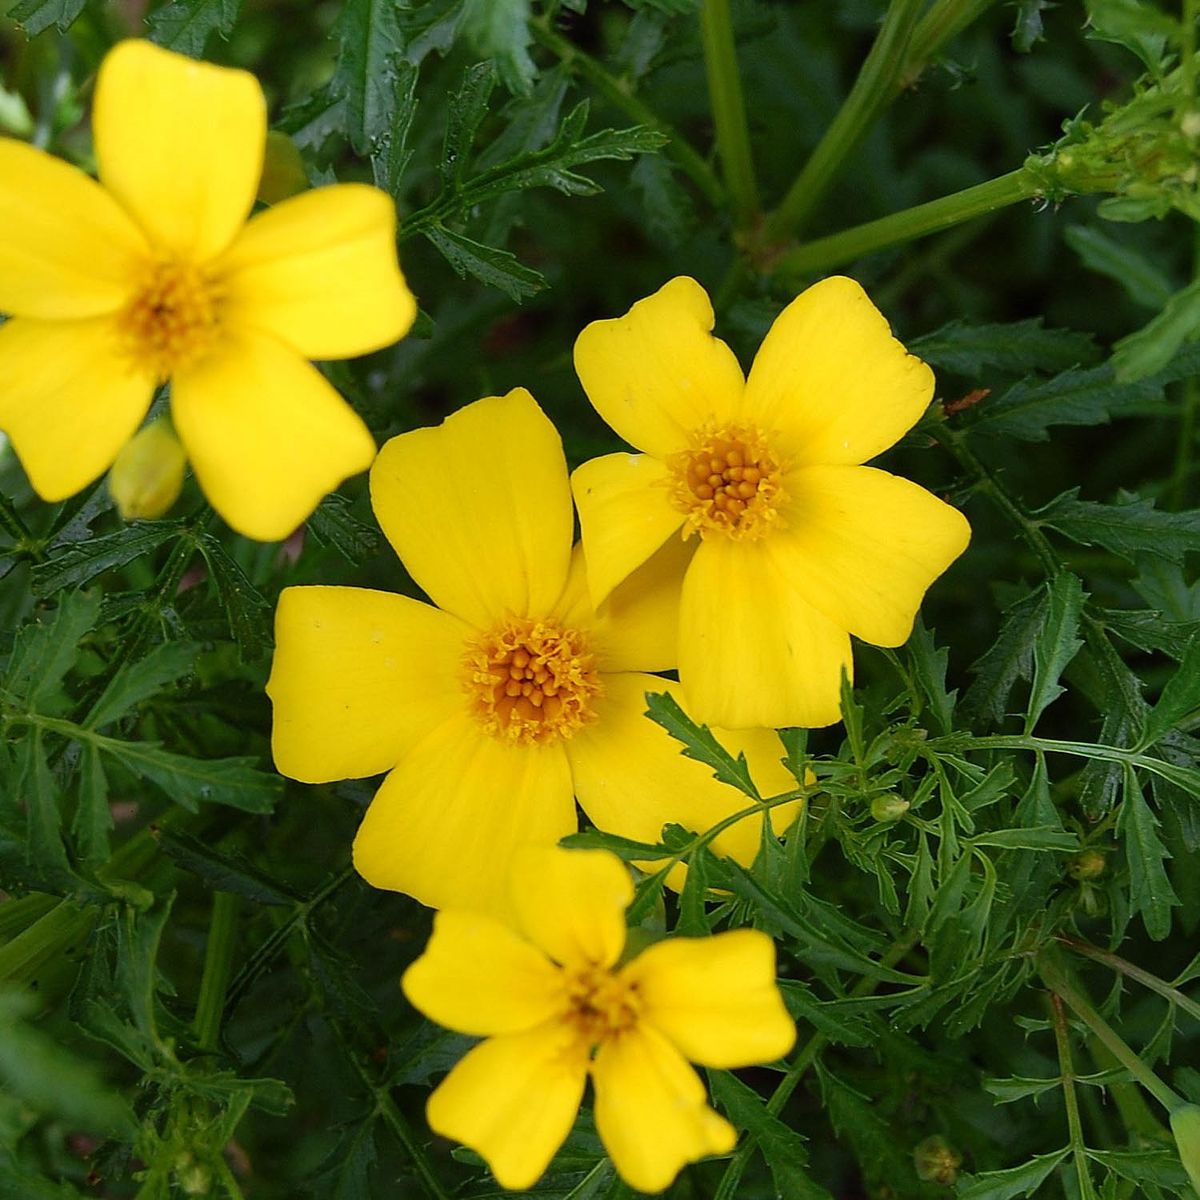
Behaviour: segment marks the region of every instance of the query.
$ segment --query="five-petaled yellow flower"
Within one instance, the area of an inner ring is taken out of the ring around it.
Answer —
[[[678,685],[646,673],[674,666],[678,547],[665,549],[594,611],[587,594],[580,555],[572,552],[573,514],[566,463],[558,434],[527,391],[519,389],[469,405],[436,427],[403,434],[386,443],[371,471],[371,493],[379,524],[414,580],[438,607],[391,593],[347,587],[295,587],[283,591],[276,616],[276,652],[267,689],[274,704],[273,753],[280,772],[305,782],[322,782],[389,772],[367,812],[354,844],[354,862],[369,883],[413,895],[428,905],[502,909],[507,904],[509,864],[522,844],[551,846],[577,828],[575,797],[597,827],[641,841],[654,843],[668,821],[700,832],[747,805],[744,796],[717,781],[644,714],[646,691],[678,691]],[[764,796],[796,789],[773,732],[757,730],[722,736],[733,752],[744,751]],[[758,850],[762,817],[752,816],[720,833],[712,849],[749,864]],[[795,801],[772,810],[772,825],[781,832],[799,809]]]
[[[839,719],[840,672],[852,669],[849,634],[884,647],[905,642],[926,589],[966,547],[970,529],[960,513],[910,481],[861,465],[895,443],[922,416],[934,391],[932,371],[891,336],[888,324],[855,281],[831,277],[807,289],[774,321],[746,378],[729,347],[711,335],[715,315],[706,294],[694,280],[680,276],[618,318],[589,324],[576,341],[575,362],[582,385],[599,414],[641,454],[616,453],[582,464],[573,477],[590,589],[596,603],[679,533],[695,548],[682,579],[678,657],[683,690],[697,719],[733,728],[827,725]]]
[[[206,496],[235,530],[263,541],[284,538],[342,479],[369,466],[376,450],[368,429],[307,359],[341,359],[385,347],[406,333],[416,309],[396,262],[394,205],[384,192],[360,184],[325,187],[295,197],[249,220],[262,168],[267,123],[263,92],[251,74],[196,62],[137,40],[120,43],[104,58],[96,86],[93,131],[101,185],[77,169],[17,140],[0,139],[0,310],[12,318],[0,328],[0,421],[39,496],[59,501],[103,474],[144,418],[157,385],[170,381],[173,422]]]
[[[594,1083],[596,1129],[625,1182],[644,1193],[663,1190],[685,1164],[711,1154],[729,1153],[737,1138],[732,1126],[707,1106],[704,1087],[688,1060],[713,1068],[735,1068],[779,1059],[794,1045],[795,1028],[776,989],[773,942],[761,931],[739,930],[701,939],[673,938],[654,944],[620,965],[626,938],[624,910],[634,895],[626,869],[608,852],[553,849],[523,850],[514,863],[512,890],[515,919],[511,926],[487,915],[451,910],[438,913],[428,947],[403,976],[403,991],[417,1009],[446,1027],[488,1039],[472,1049],[428,1098],[427,1115],[432,1130],[468,1145],[485,1158],[502,1187],[528,1189],[540,1177],[573,1124],[589,1073]]]

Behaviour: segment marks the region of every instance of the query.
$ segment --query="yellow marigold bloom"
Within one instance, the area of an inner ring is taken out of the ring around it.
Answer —
[[[371,496],[381,528],[432,605],[381,591],[341,587],[286,588],[276,613],[276,653],[267,687],[274,706],[273,753],[279,771],[304,782],[323,782],[389,772],[367,812],[353,847],[356,867],[375,886],[405,892],[432,906],[501,908],[507,903],[509,866],[517,846],[552,845],[577,828],[575,797],[598,828],[654,843],[667,821],[702,831],[747,805],[743,796],[719,782],[644,714],[646,691],[679,691],[676,685],[648,673],[674,665],[676,546],[653,558],[595,612],[588,598],[580,555],[572,552],[573,516],[566,462],[558,434],[527,391],[519,389],[469,405],[436,427],[403,434],[386,443],[371,471]],[[723,737],[732,752],[744,751],[764,796],[795,789],[773,732],[756,730]],[[762,818],[742,820],[713,840],[714,851],[750,863],[758,849]],[[798,802],[772,810],[774,827],[781,831],[796,816]]]
[[[528,1189],[541,1176],[574,1122],[589,1073],[594,1083],[596,1128],[619,1174],[642,1193],[664,1190],[686,1163],[734,1149],[736,1130],[707,1105],[703,1084],[688,1062],[724,1069],[772,1061],[791,1050],[796,1032],[775,985],[773,942],[761,931],[741,930],[698,939],[676,938],[660,941],[619,966],[626,938],[624,910],[634,896],[628,874],[617,858],[603,851],[525,850],[516,857],[512,877],[513,923],[457,909],[438,913],[428,947],[403,976],[402,989],[415,1008],[450,1029],[487,1038],[460,1061],[428,1099],[427,1116],[432,1130],[468,1145],[485,1158],[501,1186]]]
[[[274,540],[288,535],[338,482],[370,465],[376,448],[366,426],[306,359],[344,359],[386,346],[408,331],[416,307],[396,264],[394,204],[372,186],[339,185],[306,192],[248,220],[262,171],[266,126],[265,98],[253,75],[203,64],[137,40],[122,42],[105,57],[97,82],[92,128],[101,183],[26,143],[0,138],[0,310],[12,318],[0,328],[0,421],[39,496],[56,501],[77,492],[106,470],[144,418],[157,385],[171,382],[171,419],[210,502],[235,530],[257,539]]]
[[[636,567],[680,534],[695,549],[682,581],[678,665],[685,692],[698,719],[734,728],[828,725],[839,719],[840,671],[852,669],[849,634],[883,647],[905,642],[925,590],[967,546],[970,526],[959,512],[911,482],[862,464],[895,443],[922,415],[934,392],[932,371],[892,337],[887,323],[857,282],[831,277],[806,290],[774,321],[746,379],[731,349],[710,334],[715,320],[708,297],[696,281],[682,276],[635,305],[624,317],[587,325],[575,344],[575,363],[581,383],[598,413],[641,454],[613,454],[584,463],[573,476],[590,588],[598,604]]]

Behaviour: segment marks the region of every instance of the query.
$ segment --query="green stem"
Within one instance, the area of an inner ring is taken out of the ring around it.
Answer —
[[[1134,1144],[1143,1141],[1148,1142],[1170,1143],[1171,1133],[1155,1116],[1138,1086],[1127,1080],[1113,1080],[1106,1085],[1106,1090],[1113,1100],[1125,1128]],[[1098,1038],[1089,1033],[1088,1038],[1089,1051],[1098,1069],[1102,1071],[1113,1071],[1122,1065]]]
[[[1059,941],[1074,952],[1098,962],[1154,991],[1194,1018],[1200,1021],[1200,1005],[1173,986],[1160,978],[1110,952],[1085,942],[1066,937],[1059,937]]]
[[[1184,1099],[1155,1075],[1072,984],[1051,953],[1043,949],[1037,960],[1037,968],[1046,986],[1060,997],[1072,1011],[1139,1084],[1149,1092],[1170,1112],[1185,1103]]]
[[[714,121],[717,148],[736,226],[744,228],[752,223],[759,211],[759,200],[735,46],[729,0],[702,0],[700,11],[701,30],[711,109]]]
[[[1036,178],[1023,167],[999,177],[952,194],[802,245],[774,259],[772,269],[785,277],[812,275],[878,250],[929,235],[1037,195],[1040,189]]]
[[[240,899],[236,894],[218,891],[214,895],[202,977],[196,1011],[192,1026],[198,1047],[203,1051],[215,1051],[218,1047],[225,997],[230,977],[235,946]]]
[[[8,498],[0,495],[0,527],[11,536],[18,547],[26,547],[33,539],[29,530]]]
[[[1070,1034],[1061,997],[1052,991],[1049,998],[1060,1068],[1060,1079],[1062,1086],[1070,1139],[1081,1200],[1094,1200],[1093,1185],[1087,1163],[1087,1156],[1075,1087],[1075,1073],[1070,1042]]]
[[[990,9],[998,0],[937,0],[918,22],[910,40],[903,70],[898,81],[900,90],[913,85],[942,46]]]
[[[725,200],[725,188],[710,165],[677,130],[636,97],[630,90],[627,83],[613,75],[600,63],[555,30],[545,21],[534,20],[528,26],[536,41],[551,52],[569,69],[587,80],[604,99],[638,123],[663,134],[669,139],[663,151],[691,180],[714,208],[723,207]]]
[[[766,1104],[767,1111],[773,1116],[779,1116],[784,1106],[828,1042],[828,1035],[817,1032],[802,1047]],[[713,1195],[713,1200],[736,1200],[741,1179],[756,1148],[756,1140],[748,1134],[728,1165]],[[910,950],[917,940],[918,934],[912,933],[899,938],[880,959],[880,967],[890,969]],[[850,997],[860,998],[873,992],[879,983],[879,979],[863,976],[851,991]]]
[[[1187,111],[1194,111],[1196,95],[1195,67],[1197,0],[1182,0],[1180,73],[1183,93],[1187,100]]]
[[[905,64],[908,46],[925,0],[891,0],[878,34],[845,101],[776,211],[767,220],[767,234],[770,239],[781,240],[794,234],[805,224],[850,155],[886,105],[898,91],[897,85]]]

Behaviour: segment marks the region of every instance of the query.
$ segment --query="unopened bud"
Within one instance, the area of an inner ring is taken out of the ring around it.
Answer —
[[[267,134],[262,172],[259,183],[257,198],[265,204],[274,204],[298,194],[310,187],[300,152],[295,143],[284,133],[272,130]]]
[[[871,803],[870,809],[872,817],[878,822],[885,823],[895,822],[902,818],[911,806],[909,801],[894,792],[875,797]]]
[[[159,419],[141,430],[122,448],[114,463],[109,476],[109,491],[122,518],[128,520],[158,517],[167,511],[179,496],[183,484],[186,456],[169,420]]]
[[[1103,851],[1094,848],[1083,850],[1072,857],[1067,864],[1067,872],[1071,878],[1077,881],[1083,881],[1095,879],[1103,875],[1107,867],[1107,856]]]
[[[931,1182],[947,1187],[954,1185],[958,1177],[958,1171],[962,1164],[962,1156],[940,1135],[933,1135],[919,1143],[913,1150],[914,1166],[919,1179],[924,1182]]]
[[[186,1196],[210,1196],[212,1192],[212,1172],[206,1165],[196,1160],[190,1152],[183,1152],[176,1160],[175,1172],[178,1185]]]
[[[1181,1161],[1198,1196],[1200,1196],[1200,1105],[1192,1104],[1184,1104],[1173,1110],[1170,1115],[1170,1123]]]

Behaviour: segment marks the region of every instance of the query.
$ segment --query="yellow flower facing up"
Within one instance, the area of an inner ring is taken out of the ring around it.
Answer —
[[[771,1061],[789,1053],[796,1034],[775,982],[774,948],[766,934],[749,930],[659,941],[620,966],[626,935],[624,912],[634,893],[620,860],[604,851],[523,850],[512,865],[512,924],[481,914],[451,910],[438,913],[429,945],[403,976],[403,991],[415,1008],[447,1028],[488,1039],[472,1049],[429,1097],[426,1111],[431,1129],[482,1154],[502,1187],[528,1189],[541,1176],[573,1124],[589,1073],[594,1083],[596,1128],[618,1172],[629,1185],[642,1192],[660,1192],[688,1162],[734,1149],[735,1129],[707,1105],[703,1085],[688,1061],[723,1070]]]
[[[396,265],[394,204],[385,193],[363,185],[336,185],[301,194],[248,220],[262,171],[266,128],[265,100],[253,75],[197,62],[137,40],[120,43],[104,58],[96,85],[93,127],[100,181],[24,143],[0,137],[0,310],[12,318],[0,328],[0,421],[38,494],[51,501],[72,495],[104,473],[144,418],[157,385],[170,381],[172,421],[206,496],[235,530],[263,541],[285,538],[342,479],[369,466],[376,450],[370,432],[307,359],[343,359],[381,348],[404,336],[415,315],[415,303]]]
[[[621,317],[587,325],[575,345],[575,363],[582,385],[599,414],[641,454],[616,453],[584,463],[573,476],[590,589],[597,604],[643,562],[680,535],[694,551],[682,576],[678,663],[683,688],[697,719],[734,728],[826,725],[840,719],[840,673],[852,667],[849,633],[876,645],[897,646],[906,641],[925,590],[967,546],[970,527],[959,512],[911,482],[862,464],[894,444],[921,417],[933,394],[933,373],[891,336],[888,324],[856,282],[836,276],[805,290],[773,323],[746,378],[729,347],[711,335],[715,317],[708,297],[694,280],[681,276]]]
[[[575,797],[598,828],[653,844],[667,821],[701,832],[748,804],[741,794],[717,781],[644,714],[646,691],[678,691],[678,685],[646,673],[674,666],[679,546],[664,549],[593,611],[584,581],[581,555],[572,551],[573,515],[566,464],[559,436],[528,392],[520,389],[468,405],[437,427],[399,435],[385,445],[371,471],[371,496],[381,528],[432,605],[390,593],[345,587],[286,588],[276,616],[276,652],[267,689],[274,706],[273,753],[280,772],[305,782],[323,782],[389,772],[367,812],[354,844],[354,862],[369,883],[413,895],[430,906],[504,908],[512,853],[522,844],[552,845],[577,828]],[[733,752],[744,752],[764,796],[795,789],[772,731],[755,730],[722,737]],[[714,839],[713,851],[750,863],[759,847],[761,816],[739,821]],[[796,801],[772,810],[773,827],[782,831],[799,810]]]

